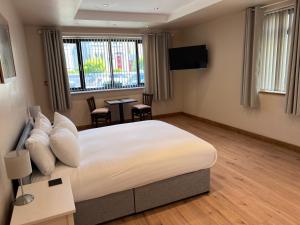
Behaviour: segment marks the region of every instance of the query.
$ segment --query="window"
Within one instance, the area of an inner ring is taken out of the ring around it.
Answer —
[[[144,85],[144,73],[143,50],[142,42],[141,38],[117,38],[101,37],[93,39],[80,38],[72,38],[64,37],[63,39],[66,62],[69,81],[71,91],[105,90],[112,89],[143,87]]]
[[[286,93],[286,80],[287,76],[289,51],[290,50],[291,34],[292,25],[294,13],[294,8],[284,9],[279,11],[266,13],[264,17],[263,26],[262,37],[262,41],[260,69],[260,90],[262,91],[269,92]]]

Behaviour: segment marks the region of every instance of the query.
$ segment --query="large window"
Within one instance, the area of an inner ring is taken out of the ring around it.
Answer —
[[[72,91],[104,90],[111,89],[142,87],[144,86],[144,73],[143,50],[142,42],[141,38],[112,38],[104,37],[92,39],[80,38],[72,38],[64,37],[63,41],[70,87]]]
[[[274,12],[270,12],[265,14],[263,23],[262,42],[261,54],[260,71],[260,90],[262,91],[269,92],[286,93],[286,82],[288,66],[289,50],[290,50],[291,34],[292,25],[294,13],[294,8],[284,9]]]

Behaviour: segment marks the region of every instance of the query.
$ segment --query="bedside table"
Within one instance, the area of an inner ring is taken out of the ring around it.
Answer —
[[[62,180],[62,184],[50,187],[48,185],[48,181],[45,181],[24,185],[24,193],[33,194],[34,198],[33,202],[23,206],[14,206],[13,212],[10,225],[74,225],[73,215],[75,212],[75,206],[70,182],[69,178],[65,177]],[[19,196],[21,193],[20,187],[19,187],[17,196]]]

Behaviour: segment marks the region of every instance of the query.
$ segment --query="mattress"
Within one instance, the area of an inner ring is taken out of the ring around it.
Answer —
[[[57,163],[56,170],[50,176],[46,177],[38,173],[32,174],[32,182],[66,176],[70,177],[74,198],[76,202],[87,200],[134,188],[172,177],[212,167],[216,161],[217,155],[216,149],[209,143],[185,131],[167,123],[159,121],[152,120],[147,121],[131,123],[87,130],[79,132],[79,141],[81,152],[80,166],[77,168],[71,168],[61,163]]]

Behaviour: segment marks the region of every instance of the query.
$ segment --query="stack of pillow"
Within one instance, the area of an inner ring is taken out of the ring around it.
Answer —
[[[56,112],[55,111],[54,118],[54,126],[52,127],[51,123],[46,116],[41,113],[39,113],[35,120],[34,128],[31,132],[30,136],[27,140],[25,145],[29,152],[32,160],[43,175],[50,175],[55,169],[56,158],[63,163],[69,166],[74,167],[78,167],[80,163],[80,149],[78,141],[78,132],[76,127],[71,120],[64,116]]]

